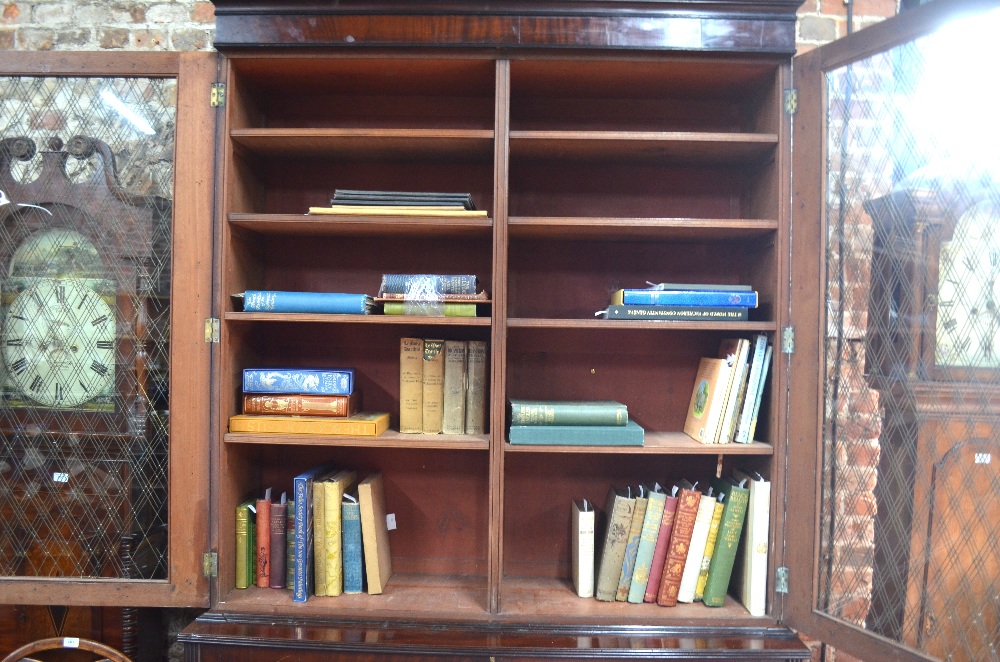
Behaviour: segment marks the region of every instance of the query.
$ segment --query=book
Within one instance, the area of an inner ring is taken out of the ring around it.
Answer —
[[[460,208],[436,209],[432,207],[401,205],[390,206],[342,205],[326,207],[309,207],[307,213],[317,215],[366,215],[435,216],[487,217],[487,210],[468,210]]]
[[[255,500],[256,524],[256,586],[263,588],[269,587],[270,577],[270,527],[271,487],[265,491],[265,497]]]
[[[749,488],[730,479],[716,478],[711,483],[717,491],[726,495],[715,551],[712,556],[702,602],[707,606],[714,607],[723,606],[727,594],[749,501]]]
[[[613,401],[549,401],[510,399],[511,425],[531,425],[540,426],[555,425],[578,426],[587,425],[624,426],[628,421],[628,413],[626,405]]]
[[[476,295],[478,282],[475,275],[467,274],[383,274],[379,289],[379,296],[388,293],[406,294],[410,298],[417,300],[432,300],[436,294],[461,294]]]
[[[362,412],[348,417],[291,416],[237,415],[230,417],[229,428],[230,433],[264,433],[329,435],[334,436],[378,436],[388,429],[390,417],[387,412]]]
[[[323,515],[324,537],[324,551],[322,557],[317,557],[317,564],[321,561],[325,564],[325,575],[326,586],[324,595],[339,596],[343,591],[342,517],[343,494],[356,480],[356,472],[352,470],[342,470],[321,483],[324,493],[324,510]]]
[[[486,382],[487,350],[488,346],[487,341],[469,340],[468,344],[467,361],[467,374],[465,434],[470,435],[474,434],[478,435],[485,434],[486,400],[487,387]]]
[[[442,430],[443,434],[465,434],[465,419],[468,342],[459,340],[446,340],[444,347],[444,389]]]
[[[243,370],[243,385],[242,390],[246,393],[304,393],[330,395],[348,395],[353,392],[354,368],[316,369],[274,368],[248,368]]]
[[[400,433],[421,433],[423,428],[422,418],[423,414],[423,339],[405,337],[400,339],[400,402],[399,423]]]
[[[325,526],[326,514],[326,493],[324,484],[339,472],[335,468],[329,472],[316,477],[312,485],[313,553],[313,594],[317,596],[327,596],[327,584],[325,556],[326,552],[326,530]]]
[[[725,399],[731,368],[725,359],[706,357],[701,357],[687,412],[683,431],[694,439],[703,443],[713,443],[722,417]]]
[[[361,407],[361,392],[357,389],[350,395],[266,394],[243,394],[242,414],[283,414],[317,416],[344,417],[357,413]]]
[[[706,289],[676,289],[668,290],[645,288],[647,289],[619,289],[611,295],[610,305],[624,305],[641,304],[646,305],[736,307],[756,308],[758,304],[758,293],[754,291]]]
[[[675,606],[693,531],[702,495],[695,487],[686,481],[683,481],[678,492],[678,500],[670,540],[665,559],[657,595],[657,603],[663,606]]]
[[[705,548],[700,567],[693,599],[698,602],[702,599],[707,579],[711,558],[714,552],[723,509],[724,494],[718,494],[712,516]]]
[[[643,602],[647,584],[649,580],[653,557],[663,518],[665,502],[667,496],[658,483],[654,483],[647,492],[648,499],[645,512],[633,571],[627,596],[627,602],[638,604]]]
[[[295,558],[295,504],[294,499],[289,499],[287,503],[286,518],[286,569],[285,588],[292,589],[294,582]]]
[[[752,286],[745,284],[713,284],[691,283],[676,283],[670,282],[652,283],[647,280],[647,289],[656,290],[696,290],[741,291],[752,291]]]
[[[707,541],[717,499],[712,493],[712,488],[706,493],[701,496],[696,514],[695,523],[692,532],[677,594],[677,601],[688,603],[693,602],[699,574],[706,547]]]
[[[625,426],[616,425],[610,426],[589,425],[567,426],[511,425],[508,430],[508,440],[510,444],[535,445],[619,446],[642,446],[644,442],[644,429],[634,421],[629,421]]]
[[[721,341],[717,357],[726,359],[730,368],[730,373],[722,416],[714,443],[728,443],[731,439],[730,432],[736,415],[737,403],[739,397],[740,385],[744,377],[750,345],[749,339],[741,338],[726,338]]]
[[[236,538],[235,553],[235,588],[244,589],[256,584],[256,557],[254,552],[256,545],[256,533],[254,524],[255,512],[255,498],[240,503],[236,508],[235,515],[235,530]]]
[[[341,515],[342,522],[343,594],[359,594],[363,592],[363,584],[364,572],[360,504],[355,490],[345,493],[342,500]]]
[[[235,295],[237,302],[242,301],[242,310],[246,312],[316,313],[329,314],[370,314],[374,308],[374,301],[371,295],[360,293],[280,291],[270,290],[248,290],[241,294]]]
[[[725,307],[713,306],[644,305],[640,304],[611,304],[604,310],[597,313],[607,319],[630,320],[696,321],[745,321],[749,318],[747,306],[729,306]]]
[[[760,333],[755,335],[752,341],[752,347],[744,398],[741,405],[739,418],[736,431],[734,435],[734,441],[740,443],[748,443],[749,428],[755,401],[757,397],[757,393],[763,366],[763,360],[767,345],[767,334]]]
[[[294,557],[293,602],[305,602],[312,593],[313,581],[313,554],[314,550],[313,535],[313,484],[316,478],[327,473],[333,468],[329,465],[318,465],[293,477],[293,499],[296,505],[296,514],[294,520]]]
[[[386,516],[386,511],[383,480],[381,473],[376,472],[368,476],[358,484],[358,494],[361,518],[362,540],[368,584],[368,593],[381,595],[392,572],[391,556]]]
[[[341,202],[363,202],[367,204],[376,204],[380,202],[415,204],[442,204],[457,205],[467,209],[475,209],[475,205],[470,193],[462,192],[420,192],[346,189],[336,189],[330,201],[332,205]]]
[[[635,500],[635,495],[631,487],[617,488],[611,487],[608,493],[604,512],[605,518],[604,534],[602,539],[600,559],[596,577],[595,596],[598,600],[611,602],[615,601],[626,546],[630,529]]]
[[[678,486],[674,485],[664,499],[663,513],[650,566],[649,576],[643,597],[643,602],[651,603],[656,601],[660,582],[668,548],[675,516],[679,490]]]
[[[287,495],[282,493],[280,500],[270,505],[270,575],[269,584],[271,588],[282,589],[286,587],[285,583],[287,566],[286,555],[287,542],[286,537],[287,515]]]
[[[579,501],[573,501],[571,505],[571,553],[572,577],[575,590],[579,597],[590,598],[594,597],[595,543],[595,512],[588,500],[584,499]]]
[[[762,371],[755,398],[748,431],[747,443],[753,442],[755,435],[761,401],[762,401],[767,378],[771,364],[773,345],[768,344],[764,355]]]
[[[422,385],[423,393],[422,433],[435,434],[440,433],[443,428],[444,372],[444,341],[436,339],[423,339]]]
[[[414,315],[454,317],[477,317],[477,303],[446,301],[423,301],[409,300],[397,302],[383,302],[383,315]]]
[[[645,513],[648,503],[648,491],[644,485],[638,485],[635,491],[636,496],[633,508],[631,523],[626,543],[625,553],[623,557],[615,600],[623,602],[627,600],[629,590],[634,569],[636,556],[640,542]]]
[[[732,472],[736,481],[746,480],[749,491],[747,512],[742,536],[736,559],[734,583],[737,596],[752,616],[764,616],[766,612],[767,567],[769,547],[769,526],[771,483],[755,472],[747,473],[737,468]]]

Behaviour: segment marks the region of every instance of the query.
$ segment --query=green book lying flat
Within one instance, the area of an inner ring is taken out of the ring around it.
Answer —
[[[608,426],[596,425],[570,426],[548,425],[544,426],[532,425],[510,425],[508,438],[510,444],[535,445],[629,446],[642,446],[644,442],[644,429],[632,420],[622,426]]]

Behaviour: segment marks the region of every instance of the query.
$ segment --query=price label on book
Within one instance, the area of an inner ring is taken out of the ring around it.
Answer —
[[[396,521],[394,513],[387,513],[386,518],[387,530],[396,530]]]

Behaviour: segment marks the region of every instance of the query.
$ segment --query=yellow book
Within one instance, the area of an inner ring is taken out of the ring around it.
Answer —
[[[317,567],[320,562],[325,562],[326,596],[340,596],[343,592],[342,518],[341,504],[344,492],[356,481],[356,472],[344,469],[322,483],[324,494],[324,520],[325,548],[321,556],[317,557]]]
[[[423,403],[422,428],[423,433],[436,434],[441,433],[443,428],[444,382],[444,340],[425,339],[424,344],[422,369]]]
[[[722,515],[724,508],[722,501],[717,499],[714,508],[705,549],[703,556],[695,590],[694,600],[699,601],[702,599],[707,582],[709,569],[712,556],[715,548]]]
[[[230,417],[228,430],[232,433],[268,433],[334,435],[341,436],[378,436],[388,429],[390,417],[387,412],[362,412],[349,417],[339,418],[321,417],[289,416],[236,415]]]
[[[312,505],[313,533],[312,537],[313,551],[313,593],[317,596],[327,596],[326,566],[324,562],[326,546],[325,529],[323,523],[325,519],[325,497],[324,482],[331,479],[337,474],[337,469],[316,478],[312,490]]]
[[[401,433],[421,433],[423,429],[422,419],[423,413],[423,339],[405,337],[400,339],[400,355],[399,428]]]

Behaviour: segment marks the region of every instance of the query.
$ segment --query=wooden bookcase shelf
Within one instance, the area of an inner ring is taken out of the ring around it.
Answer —
[[[758,442],[746,444],[739,443],[721,444],[703,444],[692,439],[682,432],[647,432],[643,447],[561,446],[542,446],[505,444],[504,449],[507,453],[571,453],[679,455],[772,455],[773,447],[769,444]]]
[[[776,134],[672,132],[563,131],[512,131],[510,135],[511,159],[540,160],[609,161],[644,163],[683,163],[716,164],[742,163],[751,160],[760,159],[773,152],[779,140]]]
[[[225,433],[224,442],[228,444],[276,444],[307,445],[328,447],[337,446],[348,446],[390,448],[401,447],[411,449],[418,448],[422,450],[456,450],[485,451],[489,449],[489,438],[485,435],[403,434],[391,429],[376,437],[331,436],[321,435],[293,435],[234,433]]]
[[[491,161],[494,132],[489,130],[403,129],[369,129],[245,129],[232,131],[230,135],[234,147],[245,149],[261,157],[301,158],[337,160],[365,160],[374,159],[397,160],[438,160],[444,158]]]
[[[262,234],[315,235],[345,235],[377,237],[381,235],[401,236],[409,234],[426,237],[435,236],[472,236],[491,237],[493,222],[490,218],[399,216],[378,217],[345,215],[267,214],[231,213],[229,217],[229,225]]]
[[[558,217],[509,217],[508,222],[508,233],[513,238],[559,239],[570,240],[597,239],[603,241],[625,241],[645,238],[682,241],[710,240],[725,241],[744,241],[773,235],[779,225],[776,219],[724,219],[668,218]]]
[[[426,316],[360,315],[288,313],[252,313],[231,311],[224,313],[224,319],[228,321],[249,323],[256,322],[336,324],[406,325],[411,326],[490,326],[490,318],[485,316],[475,317],[446,317]]]

